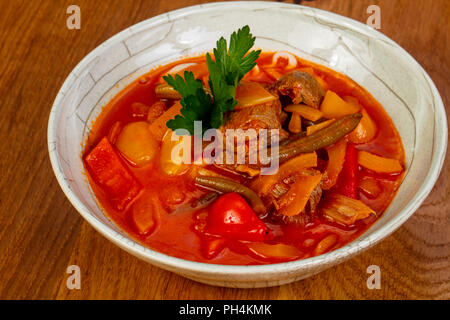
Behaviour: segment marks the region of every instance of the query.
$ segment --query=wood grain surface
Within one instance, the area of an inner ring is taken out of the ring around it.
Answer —
[[[80,217],[61,191],[51,168],[47,150],[46,128],[51,105],[66,76],[84,56],[101,43],[123,29],[143,20],[165,12],[206,1],[92,0],[0,0],[0,190],[0,299],[272,299],[450,299],[450,182],[450,163],[446,161],[441,175],[433,191],[419,210],[395,233],[373,248],[358,256],[309,279],[280,287],[246,290],[212,287],[194,282],[152,266],[128,254],[105,239]],[[366,7],[375,3],[381,7],[381,31],[398,43],[416,58],[435,82],[444,100],[445,105],[450,109],[450,0],[423,1],[419,0],[317,0],[294,2],[331,11],[364,22],[367,18]],[[68,290],[66,286],[66,268],[73,263],[81,267],[81,290]],[[81,7],[81,30],[68,30],[66,26],[66,9],[72,3]],[[381,267],[381,290],[369,290],[366,285],[368,266],[374,264]]]

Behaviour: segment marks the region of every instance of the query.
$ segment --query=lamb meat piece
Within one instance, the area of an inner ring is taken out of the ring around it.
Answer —
[[[298,104],[302,103],[315,108],[319,108],[320,105],[325,94],[324,90],[320,84],[315,78],[315,77],[308,73],[295,70],[284,75],[275,83],[271,86],[270,90],[271,94],[275,92],[281,95],[290,97],[294,104]]]
[[[241,164],[217,164],[218,167],[226,170],[253,176],[259,173],[259,169],[262,165],[259,163],[253,164],[249,164],[250,154],[252,151],[257,159],[258,150],[249,150],[249,143],[248,139],[245,139],[246,129],[253,129],[257,132],[255,138],[259,138],[259,129],[278,129],[280,142],[288,138],[289,134],[282,128],[282,124],[280,118],[283,114],[280,101],[277,99],[272,102],[245,108],[238,110],[227,112],[224,117],[224,124],[220,129],[225,135],[226,129],[242,129],[244,137],[241,141],[245,141],[245,145],[246,165]],[[225,145],[226,141],[224,138],[224,152],[228,149]],[[235,153],[238,149],[236,143],[234,147]],[[268,136],[268,142],[270,145],[270,136]],[[237,157],[234,158],[236,161]]]
[[[272,102],[245,108],[238,110],[229,112],[225,115],[223,129],[254,129],[258,132],[259,129],[280,129],[280,140],[282,135],[281,131],[283,131],[281,121],[282,109],[280,101],[277,99]]]

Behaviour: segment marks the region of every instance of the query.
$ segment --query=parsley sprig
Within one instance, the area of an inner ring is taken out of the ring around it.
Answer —
[[[182,98],[180,102],[182,106],[181,110],[181,114],[170,120],[166,123],[167,127],[173,130],[180,129],[187,129],[192,135],[194,132],[194,121],[199,120],[203,122],[203,129],[214,128],[219,128],[223,122],[223,114],[228,111],[232,111],[238,103],[235,98],[236,94],[236,89],[244,75],[250,71],[255,65],[262,50],[248,52],[254,45],[255,39],[250,32],[249,26],[247,25],[232,34],[230,38],[230,44],[227,48],[227,42],[222,36],[217,42],[214,51],[215,62],[209,53],[206,54],[206,61],[209,72],[209,85],[211,89],[212,97],[206,92],[200,79],[195,79],[192,72],[184,71],[184,79],[179,75],[167,75],[162,78],[177,91],[179,92]]]

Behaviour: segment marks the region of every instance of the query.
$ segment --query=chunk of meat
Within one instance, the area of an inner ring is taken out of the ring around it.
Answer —
[[[225,134],[225,130],[230,129],[243,129],[245,135],[245,130],[252,129],[256,130],[256,137],[258,137],[260,129],[279,129],[279,137],[280,141],[285,140],[289,135],[286,131],[282,129],[282,123],[281,118],[283,113],[279,99],[272,101],[272,102],[229,112],[225,115],[224,124],[221,129]]]
[[[268,103],[245,108],[239,110],[228,112],[225,116],[223,128],[224,130],[229,129],[254,129],[257,131],[260,129],[280,129],[280,135],[281,137],[282,125],[280,118],[282,111],[281,104],[278,98],[273,101]]]
[[[237,139],[234,146],[235,154],[240,148],[239,141],[244,142],[245,155],[245,164],[248,166],[242,166],[244,163],[239,163],[224,165],[216,165],[227,170],[247,174],[251,176],[259,173],[253,170],[258,170],[261,166],[258,157],[258,150],[249,148],[252,144],[257,142],[253,139],[258,139],[260,129],[278,129],[280,142],[284,140],[290,135],[282,128],[282,120],[283,114],[280,101],[277,99],[267,103],[229,112],[225,116],[223,126],[219,129],[225,134],[227,129],[242,129],[242,132],[235,132]],[[224,139],[224,160],[226,150],[232,150],[226,146],[226,139]],[[256,131],[256,135],[252,135],[246,130],[253,129]],[[251,159],[257,159],[257,163],[248,160]],[[267,136],[269,145],[271,140],[270,136]],[[235,156],[233,160],[237,161],[239,157]],[[267,133],[270,135],[270,131]]]
[[[319,108],[322,100],[325,94],[324,90],[320,84],[315,78],[315,77],[308,73],[295,70],[294,71],[287,73],[280,78],[277,82],[273,84],[270,91],[275,92],[281,95],[289,96],[294,104],[298,104],[303,103],[314,108]]]

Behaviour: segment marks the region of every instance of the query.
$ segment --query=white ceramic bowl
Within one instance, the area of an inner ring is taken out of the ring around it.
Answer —
[[[160,15],[126,29],[105,42],[83,59],[68,76],[58,94],[50,114],[48,129],[48,143],[51,162],[60,186],[73,205],[90,224],[112,242],[132,254],[155,265],[197,281],[215,285],[234,287],[260,287],[280,285],[308,277],[345,260],[367,249],[389,235],[410,217],[430,192],[441,170],[447,146],[447,130],[446,115],[440,95],[429,76],[409,54],[387,37],[365,25],[350,19],[324,11],[294,5],[266,2],[234,2],[230,3],[215,3],[190,7]],[[299,56],[319,63],[346,74],[365,88],[385,107],[400,133],[405,147],[407,168],[406,176],[393,202],[381,218],[358,239],[337,250],[317,257],[286,263],[258,266],[231,266],[204,264],[175,258],[144,247],[133,240],[105,217],[98,205],[83,172],[81,153],[92,124],[105,104],[128,84],[154,67],[176,60],[182,56],[199,54],[212,49],[220,36],[229,36],[234,30],[246,24],[250,25],[252,33],[256,36],[256,47],[272,50],[287,50]]]

